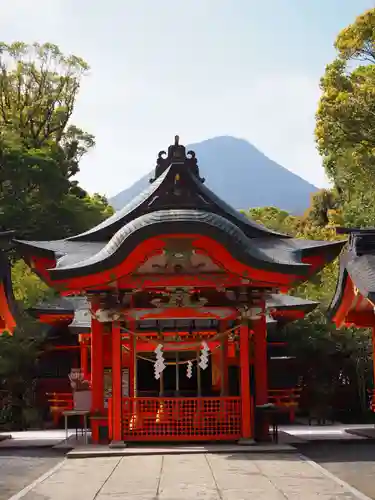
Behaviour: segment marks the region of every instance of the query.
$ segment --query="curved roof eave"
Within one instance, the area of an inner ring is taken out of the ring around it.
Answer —
[[[132,219],[132,216],[137,217],[136,213],[138,209],[148,202],[159,188],[170,171],[170,166],[166,171],[143,191],[129,202],[126,206],[93,228],[77,235],[67,238],[68,241],[76,241],[81,239],[93,241],[89,239],[94,236],[101,236],[101,233],[106,232],[109,228],[113,227],[113,232],[117,232],[120,227],[128,222]]]
[[[72,241],[64,239],[60,240],[44,241],[31,241],[14,239],[13,242],[22,252],[21,253],[25,256],[37,256],[54,259],[71,254],[81,255],[83,257],[93,252],[97,252],[106,245],[107,241],[97,242],[90,242]]]
[[[63,297],[59,297],[59,298],[45,302],[40,303],[34,306],[27,309],[27,312],[34,317],[45,314],[56,315],[73,315],[75,310],[72,302],[68,299]]]
[[[216,214],[195,210],[165,210],[146,214],[133,221],[119,230],[108,243],[97,253],[88,258],[67,266],[57,266],[49,271],[53,279],[63,279],[97,273],[103,270],[112,268],[119,264],[141,243],[146,239],[164,234],[174,234],[178,233],[191,234],[201,234],[205,236],[210,236],[228,249],[236,259],[245,264],[269,271],[304,276],[308,274],[309,265],[298,262],[292,250],[288,253],[284,252],[283,260],[270,257],[257,246],[256,239],[251,240],[236,226],[231,222]]]
[[[348,278],[348,274],[345,268],[340,265],[339,275],[334,295],[328,307],[327,315],[330,320],[333,320],[337,313],[343,298],[347,279]]]
[[[354,285],[359,291],[363,297],[368,299],[372,302],[374,301],[375,289],[375,255],[363,255],[357,256],[351,259],[346,259],[346,263],[345,268]]]
[[[266,301],[266,307],[278,310],[291,310],[295,309],[306,310],[309,312],[316,308],[319,304],[319,302],[306,299],[286,294],[279,293],[277,294],[270,294]]]

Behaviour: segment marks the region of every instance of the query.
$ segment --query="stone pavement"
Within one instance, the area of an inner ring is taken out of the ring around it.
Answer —
[[[30,449],[24,450],[16,449],[0,450],[0,500],[7,500],[14,494],[34,481],[51,468],[63,460],[63,455],[52,450],[43,449],[42,453],[37,449]]]
[[[281,500],[290,499],[351,500],[368,498],[341,482],[314,463],[306,461],[297,454],[268,454],[259,455],[253,454],[238,454],[160,455],[116,457],[64,460],[60,466],[27,490],[9,500],[168,500]]]

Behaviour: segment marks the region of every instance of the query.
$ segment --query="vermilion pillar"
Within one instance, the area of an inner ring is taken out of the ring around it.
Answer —
[[[84,379],[87,380],[88,376],[88,346],[82,342],[80,344],[80,365],[81,371],[83,374]]]
[[[104,367],[103,344],[103,333],[104,325],[94,318],[92,318],[91,323],[91,374],[92,400],[91,411],[102,413],[104,410]]]
[[[265,314],[262,314],[261,319],[253,320],[254,342],[254,365],[255,387],[255,402],[256,406],[268,403],[268,364],[267,341],[267,333],[266,318]],[[265,419],[262,424],[257,430],[258,434],[257,438],[265,441],[269,440],[269,423],[267,419]]]
[[[375,394],[375,325],[372,330],[372,335],[373,353],[373,371],[374,387],[373,398]]]
[[[227,396],[228,394],[229,382],[228,359],[228,337],[226,336],[221,342],[221,395],[223,396]]]
[[[136,339],[135,335],[136,327],[136,322],[133,320],[128,320],[128,326],[130,331],[133,332],[130,336],[129,343],[129,397],[133,398],[137,396],[137,374],[136,351]]]
[[[113,441],[118,441],[122,440],[122,358],[121,337],[120,326],[118,322],[113,322],[112,325],[112,435]]]
[[[228,335],[225,335],[221,340],[220,359],[221,381],[221,396],[225,396],[228,395],[229,380],[228,363]],[[221,332],[225,332],[228,328],[228,324],[226,321],[221,323]]]
[[[267,334],[266,317],[264,313],[260,319],[254,320],[252,326],[254,333],[254,361],[255,383],[255,389],[256,405],[263,405],[268,403],[268,379],[267,346]]]
[[[249,329],[247,320],[241,320],[243,321],[240,326],[240,381],[241,403],[241,417],[242,439],[248,439],[252,437],[252,429],[251,420],[252,420],[251,411],[250,376],[249,357]]]

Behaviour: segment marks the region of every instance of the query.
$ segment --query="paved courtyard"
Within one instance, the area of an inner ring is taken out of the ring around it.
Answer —
[[[7,500],[13,495],[36,479],[64,459],[61,453],[57,453],[52,450],[44,449],[29,449],[20,450],[0,450],[0,500]]]
[[[20,497],[26,500],[99,500],[196,500],[283,500],[288,499],[353,500],[362,497],[323,473],[321,469],[301,459],[295,454],[267,454],[259,455],[252,453],[227,455],[201,454],[170,455],[64,460],[59,468]]]
[[[315,461],[330,472],[359,490],[371,498],[375,500],[375,445],[374,441],[368,441],[366,442],[339,443],[329,442],[323,442],[305,446],[299,446],[299,450],[305,455]]]

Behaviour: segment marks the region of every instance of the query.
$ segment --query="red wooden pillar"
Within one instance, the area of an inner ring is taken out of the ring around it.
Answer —
[[[241,404],[241,423],[242,439],[246,440],[252,438],[252,426],[250,382],[249,351],[249,329],[247,320],[242,320],[240,327],[240,382]]]
[[[372,403],[370,404],[374,405],[375,391],[375,325],[372,329],[372,336],[373,354],[373,381],[374,387],[372,397]]]
[[[228,360],[228,335],[225,335],[221,340],[221,360],[220,364],[221,368],[221,396],[228,396],[229,383]],[[221,331],[224,332],[228,329],[228,322],[223,322],[221,327]]]
[[[122,441],[122,356],[121,337],[120,326],[118,322],[113,322],[112,325],[112,403],[111,407],[112,411],[112,441]]]
[[[91,411],[97,413],[103,413],[104,409],[104,367],[103,344],[103,333],[104,325],[94,318],[92,318],[91,325],[91,374],[92,400]]]
[[[129,397],[133,398],[136,397],[137,390],[136,385],[136,380],[137,376],[136,369],[137,371],[136,360],[136,338],[134,334],[136,329],[136,320],[128,320],[128,326],[129,330],[134,333],[129,334],[129,390]]]
[[[256,405],[263,405],[268,403],[268,375],[267,334],[266,317],[264,313],[261,318],[253,321],[254,341],[254,361],[255,383]]]
[[[267,332],[266,317],[264,313],[263,313],[260,319],[253,320],[254,342],[254,365],[255,387],[255,406],[268,404],[268,364],[267,341]],[[269,430],[269,423],[266,418],[258,431],[260,440],[267,441],[270,439]]]
[[[81,371],[83,374],[84,379],[87,380],[88,378],[88,347],[85,343],[81,342],[80,345],[80,365]]]

